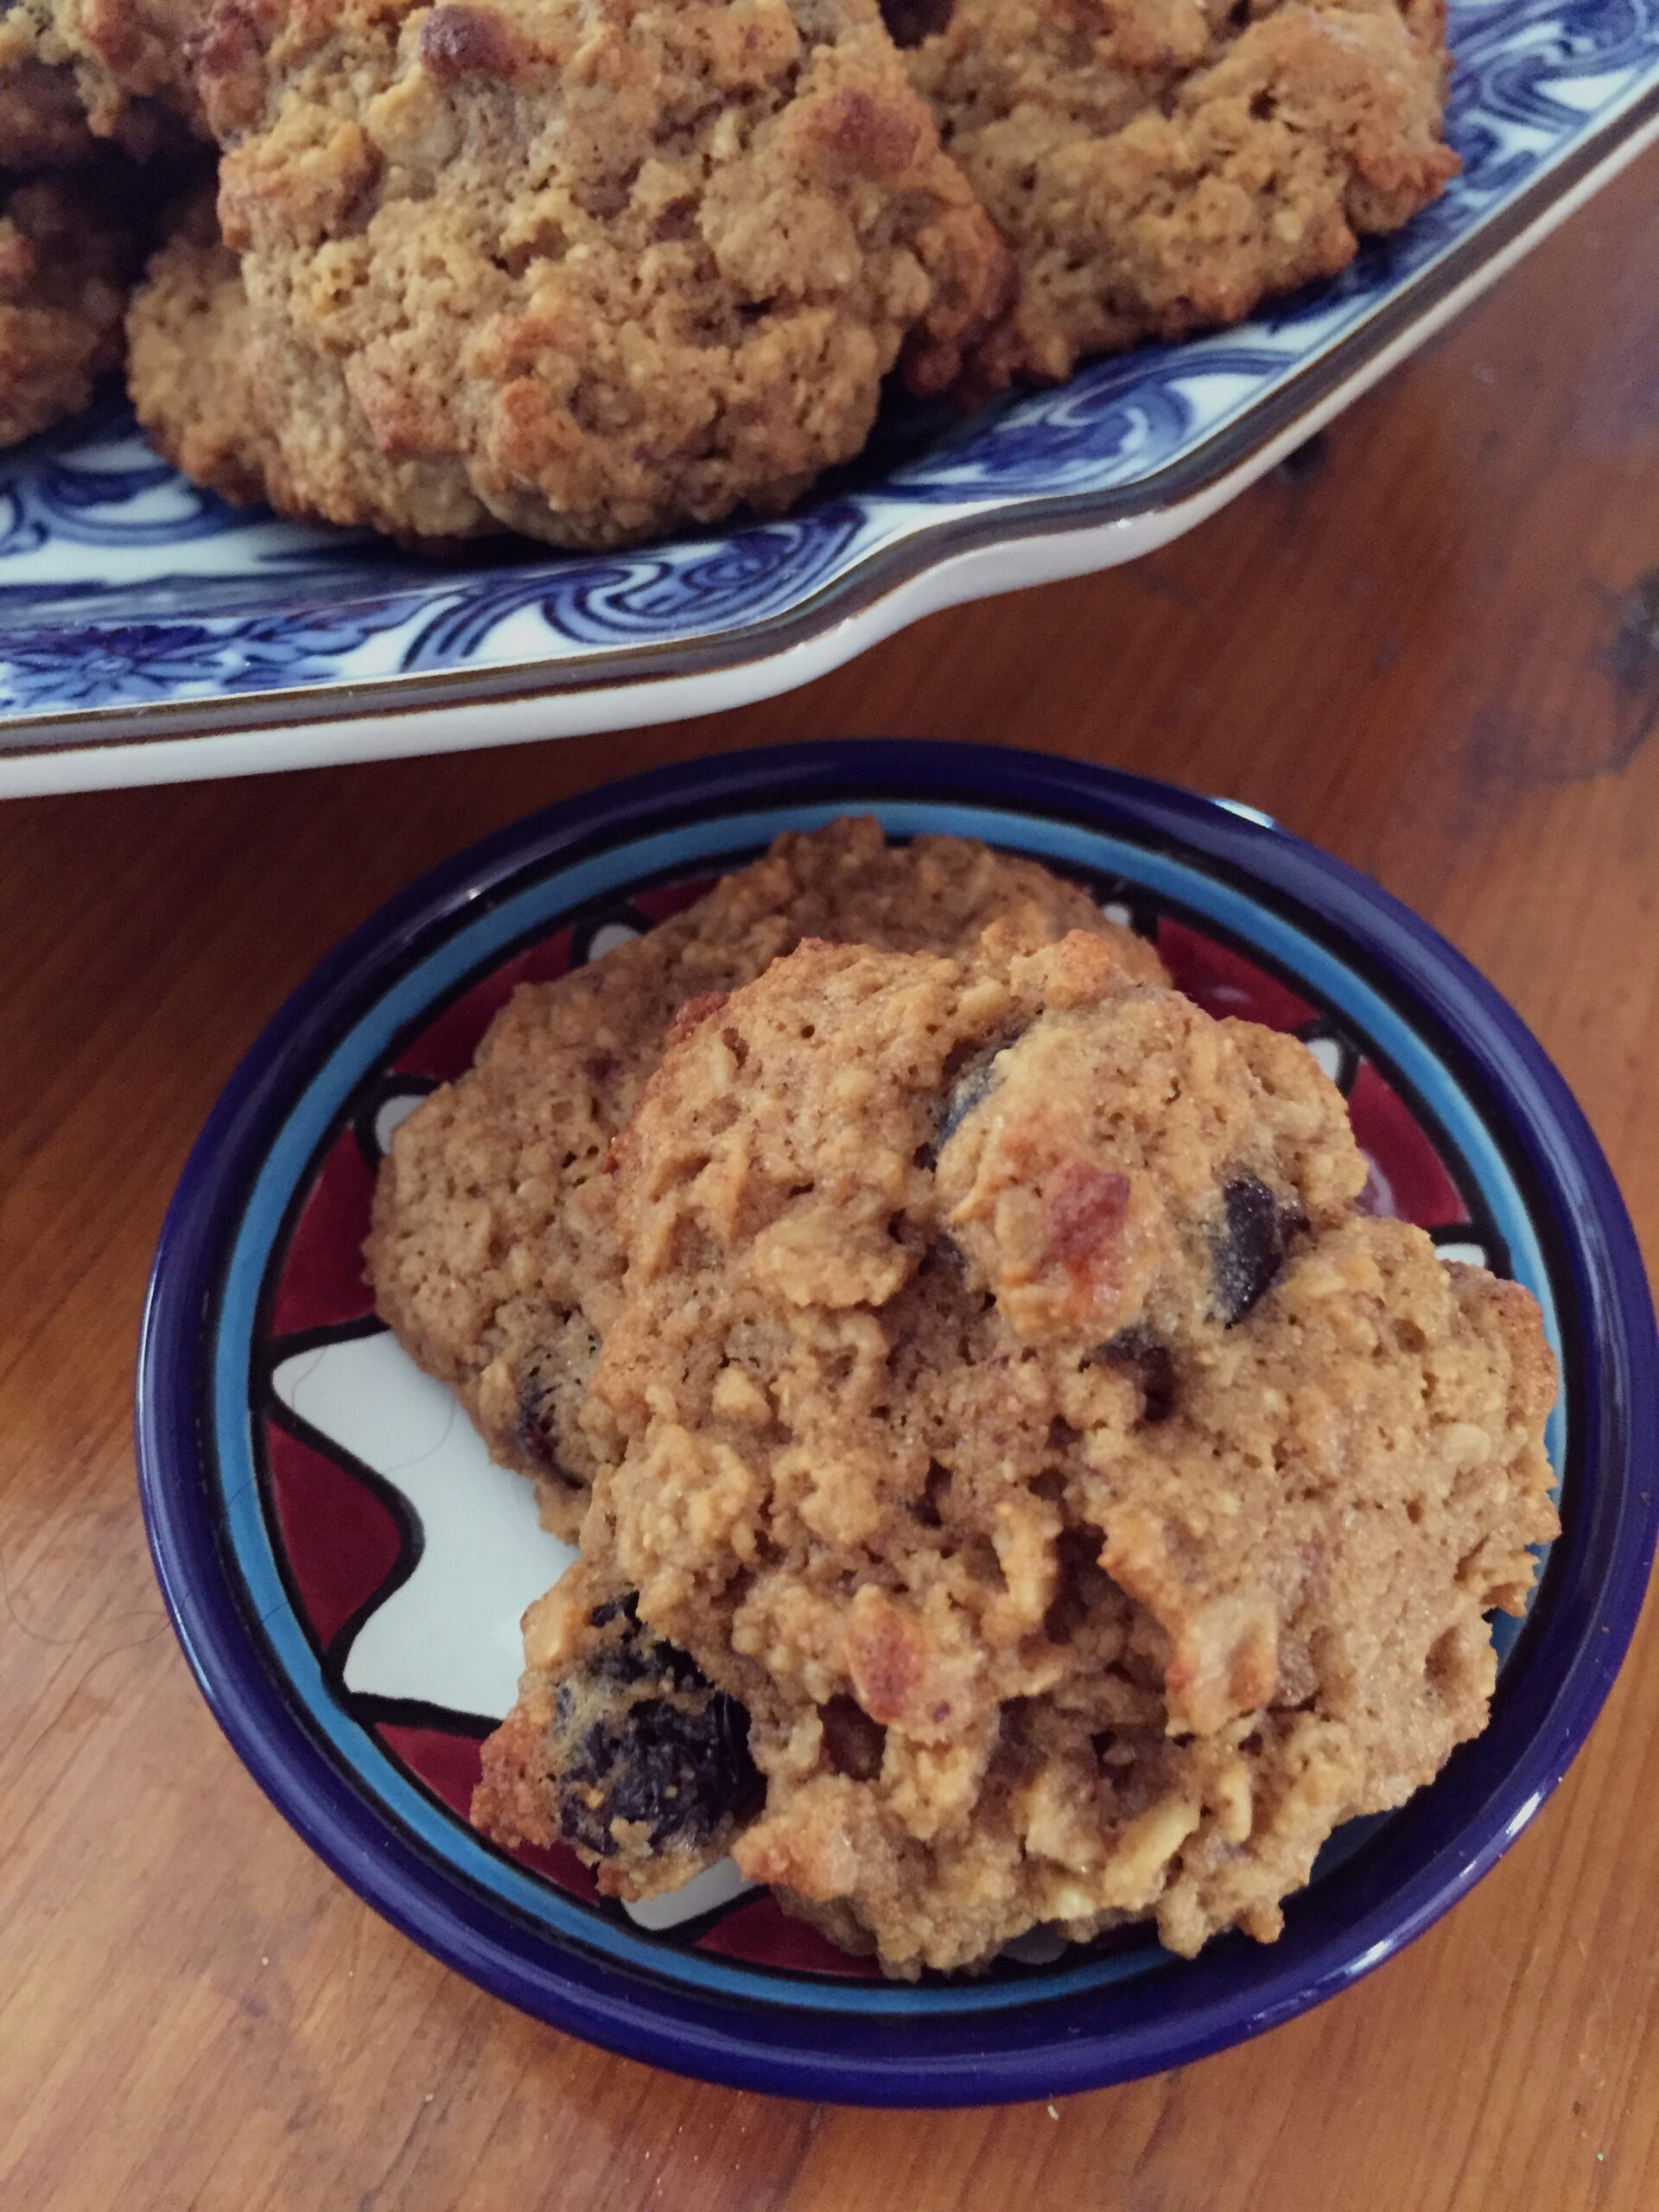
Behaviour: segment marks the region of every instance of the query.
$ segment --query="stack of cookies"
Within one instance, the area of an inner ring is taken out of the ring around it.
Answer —
[[[130,291],[155,240],[159,213],[178,184],[177,164],[194,142],[183,44],[188,22],[165,0],[154,0],[154,10],[132,0],[15,0],[0,19],[0,444],[13,444],[80,411],[124,357],[124,324]]]
[[[945,838],[888,849],[872,823],[842,823],[779,846],[651,934],[509,1003],[465,1078],[433,1094],[400,1128],[382,1173],[368,1257],[379,1309],[420,1363],[455,1387],[497,1457],[538,1483],[549,1525],[580,1539],[582,1558],[527,1615],[520,1700],[486,1748],[474,1819],[502,1842],[568,1843],[625,1899],[677,1888],[724,1854],[832,1939],[899,1975],[978,1967],[1037,1924],[1083,1941],[1141,1919],[1185,1955],[1229,1927],[1267,1942],[1338,1822],[1402,1802],[1485,1723],[1496,1672],[1488,1611],[1521,1611],[1554,1518],[1541,1433],[1554,1379],[1534,1301],[1481,1270],[1442,1264],[1422,1230],[1361,1211],[1366,1174],[1339,1096],[1296,1039],[1206,1014],[1171,988],[1152,950],[1038,867]]]
[[[130,305],[129,379],[142,423],[170,460],[226,496],[438,546],[505,530],[564,545],[605,546],[786,506],[868,438],[886,378],[971,404],[1020,381],[1064,379],[1088,355],[1239,319],[1264,297],[1341,269],[1363,236],[1403,225],[1458,167],[1440,137],[1446,55],[1434,0],[18,0],[0,33],[0,160],[19,175],[118,149],[130,160],[194,137],[216,162],[216,181],[181,208]],[[12,214],[15,310],[73,315],[86,334],[80,369],[3,417],[15,436],[76,405],[117,349],[121,188],[105,181],[103,219],[81,225],[75,255],[29,251],[33,202]],[[0,359],[0,412],[29,383],[19,338]]]

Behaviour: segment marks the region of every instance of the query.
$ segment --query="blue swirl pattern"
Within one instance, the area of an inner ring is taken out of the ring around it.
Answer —
[[[886,412],[872,451],[791,517],[618,556],[556,555],[537,548],[489,552],[459,570],[401,556],[377,540],[240,513],[183,480],[149,448],[118,402],[0,459],[0,712],[15,718],[476,670],[721,638],[789,613],[874,552],[926,541],[947,518],[1061,496],[1124,492],[1203,448],[1382,308],[1659,83],[1659,0],[1452,0],[1454,77],[1446,128],[1465,168],[1443,199],[1395,238],[1369,243],[1342,277],[1276,303],[1236,330],[1092,364],[1066,387],[1002,402],[963,422],[899,402]]]

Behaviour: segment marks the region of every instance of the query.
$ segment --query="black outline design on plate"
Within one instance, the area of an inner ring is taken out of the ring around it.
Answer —
[[[377,1173],[385,1153],[375,1131],[378,1116],[389,1102],[403,1096],[423,1097],[441,1087],[439,1079],[385,1068],[374,1081],[365,1086],[351,1122],[359,1147],[370,1171]]]

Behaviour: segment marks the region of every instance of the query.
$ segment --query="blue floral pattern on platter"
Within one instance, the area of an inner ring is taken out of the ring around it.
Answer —
[[[238,512],[188,484],[150,451],[118,403],[0,459],[0,715],[12,721],[340,684],[557,664],[608,652],[722,639],[798,608],[872,556],[925,539],[944,523],[1014,512],[1033,501],[1128,491],[1229,431],[1494,220],[1522,192],[1617,125],[1659,80],[1659,0],[1452,0],[1454,76],[1446,129],[1465,167],[1443,199],[1395,238],[1370,243],[1344,276],[1294,296],[1234,331],[1095,363],[1065,387],[1002,402],[968,419],[904,404],[885,413],[871,449],[789,518],[602,557],[512,545],[449,569],[402,556],[376,539]]]

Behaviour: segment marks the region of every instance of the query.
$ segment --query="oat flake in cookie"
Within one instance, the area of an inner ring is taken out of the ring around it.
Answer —
[[[522,987],[491,1027],[470,1073],[427,1099],[399,1128],[380,1175],[367,1257],[378,1307],[418,1363],[456,1389],[496,1459],[537,1478],[547,1525],[574,1538],[597,1460],[578,1414],[601,1333],[614,1307],[624,1264],[614,1231],[608,1154],[681,1007],[709,993],[734,990],[808,937],[865,943],[888,950],[969,952],[992,923],[1030,947],[1081,928],[1102,934],[1135,971],[1154,980],[1163,973],[1150,948],[1102,916],[1086,893],[1029,861],[995,853],[974,841],[929,836],[893,848],[868,817],[779,837],[770,852],[647,934],[553,982]]]
[[[918,380],[937,389],[1007,296],[1009,258],[914,92],[872,0],[454,0],[436,7],[338,0],[295,9],[220,0],[194,52],[207,119],[225,150],[218,210],[245,291],[245,343],[332,391],[319,423],[273,392],[249,448],[276,448],[269,487],[282,506],[416,539],[505,528],[562,544],[611,545],[722,518],[741,504],[775,513],[866,442],[884,377],[905,357]],[[182,450],[186,428],[152,396],[145,416],[168,451]],[[247,496],[234,472],[219,487]]]
[[[951,152],[1017,257],[1020,286],[1007,310],[970,357],[963,390],[977,397],[1018,378],[1063,381],[1085,356],[1239,321],[1267,297],[1341,270],[1353,257],[1360,236],[1396,230],[1440,193],[1459,164],[1440,137],[1446,76],[1443,0],[888,0],[887,13]]]
[[[715,1006],[671,1044],[617,1148],[620,1223],[630,1269],[594,1376],[588,1419],[607,1465],[582,1531],[584,1558],[528,1616],[521,1704],[487,1748],[477,1815],[500,1835],[568,1834],[624,1896],[662,1885],[639,1821],[585,1834],[557,1703],[592,1697],[617,1605],[751,1715],[748,1749],[766,1789],[758,1818],[733,1811],[737,1863],[831,1935],[900,1974],[977,1965],[1037,1922],[1081,1937],[1143,1916],[1182,1954],[1232,1925],[1268,1941],[1332,1828],[1353,1815],[1399,1804],[1485,1722],[1495,1663],[1484,1611],[1523,1605],[1535,1543],[1555,1529],[1541,1433],[1554,1378],[1533,1301],[1478,1270],[1443,1267],[1421,1230],[1354,1210],[1363,1174],[1339,1097],[1294,1039],[1209,1016],[1123,967],[1109,941],[1082,935],[997,963],[807,945]],[[626,1715],[610,1707],[607,1788],[626,1765]],[[682,1832],[673,1879],[700,1862]]]

